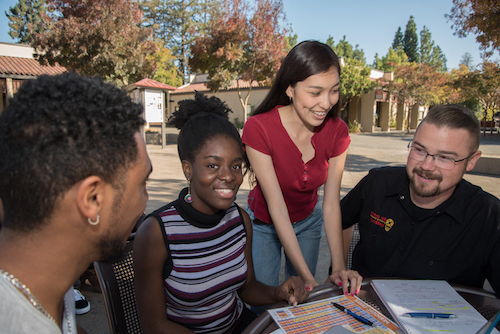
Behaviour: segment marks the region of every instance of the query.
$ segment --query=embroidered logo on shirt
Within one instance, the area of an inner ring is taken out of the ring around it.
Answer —
[[[376,212],[371,211],[370,214],[370,220],[372,223],[382,227],[384,227],[385,231],[387,232],[393,227],[394,223],[394,221],[390,218],[382,217],[378,214],[374,213]]]

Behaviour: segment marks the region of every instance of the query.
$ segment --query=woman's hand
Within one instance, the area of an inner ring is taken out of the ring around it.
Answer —
[[[292,276],[285,280],[282,284],[276,288],[276,300],[285,300],[291,305],[295,306],[299,303],[305,300],[309,295],[309,293],[304,283],[300,277],[296,276]]]
[[[363,278],[357,271],[353,270],[343,270],[337,271],[332,273],[329,277],[329,281],[343,288],[343,291],[346,295],[350,293],[352,295],[358,294],[360,289]]]
[[[304,284],[306,289],[308,290],[306,291],[312,291],[313,289],[314,288],[319,285],[314,279],[310,280],[306,280]]]

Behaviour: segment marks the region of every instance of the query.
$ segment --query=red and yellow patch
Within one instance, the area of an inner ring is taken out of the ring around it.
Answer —
[[[391,218],[383,217],[382,215],[382,217],[378,214],[372,211],[370,213],[370,221],[374,224],[379,226],[384,227],[385,231],[387,232],[391,229],[394,224],[394,222]]]

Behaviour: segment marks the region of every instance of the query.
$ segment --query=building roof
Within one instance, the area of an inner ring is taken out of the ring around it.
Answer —
[[[166,90],[174,90],[178,89],[174,87],[167,84],[164,84],[160,82],[148,78],[144,78],[137,82],[130,85],[126,87],[126,90],[130,91],[136,88],[152,88]]]
[[[187,84],[178,88],[173,94],[187,93],[191,93],[195,91],[203,92],[212,91],[206,85],[207,82],[196,82]],[[249,81],[241,80],[234,80],[232,84],[226,90],[236,90],[238,87],[238,83],[240,89],[248,89],[250,86]],[[252,81],[252,87],[267,87],[261,84],[256,81]]]
[[[49,66],[50,65],[44,66],[40,65],[39,62],[33,59],[16,57],[6,56],[0,56],[0,77],[13,76],[38,76],[43,74],[54,75],[60,74],[68,71],[63,67],[59,65]]]

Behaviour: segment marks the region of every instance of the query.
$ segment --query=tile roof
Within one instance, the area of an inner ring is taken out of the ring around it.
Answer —
[[[4,56],[0,56],[0,76],[10,75],[29,76],[36,76],[44,74],[53,75],[60,74],[68,71],[65,68],[59,65],[49,66],[50,65],[44,66],[40,65],[39,62],[33,59],[16,57]]]
[[[174,87],[148,78],[144,78],[137,82],[128,86],[126,90],[129,90],[135,86],[142,87],[157,88],[165,90],[174,90],[178,89]]]
[[[177,89],[174,93],[174,94],[181,93],[187,93],[197,91],[201,92],[208,91],[212,91],[206,86],[206,82],[203,82],[199,83],[193,83],[182,86]],[[249,81],[242,80],[238,80],[240,89],[248,89],[250,85],[249,86]],[[232,85],[229,86],[227,90],[236,90],[238,86],[237,87],[237,82],[235,79],[232,84]],[[267,87],[266,85],[260,84],[256,81],[252,81],[252,87]]]

